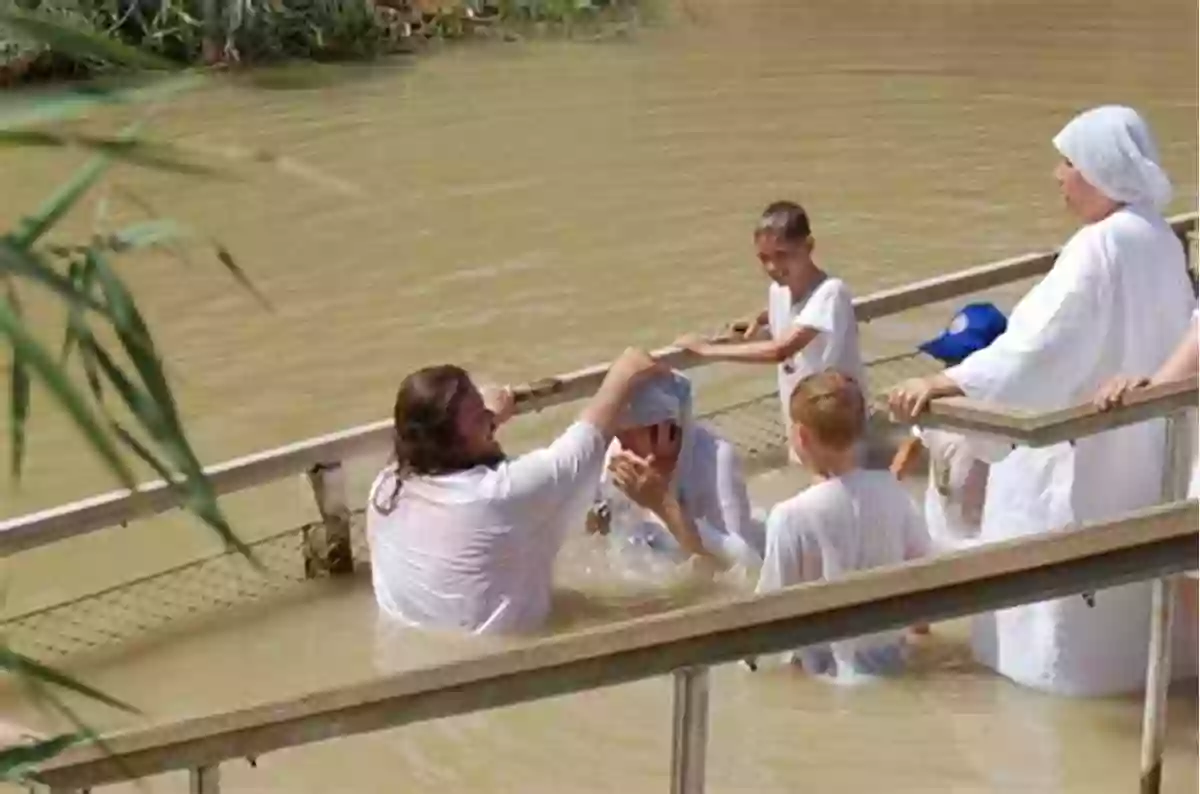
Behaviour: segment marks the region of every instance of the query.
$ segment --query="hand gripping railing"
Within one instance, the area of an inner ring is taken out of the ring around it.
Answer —
[[[1187,412],[1197,408],[1197,378],[1193,378],[1130,393],[1120,412],[1097,412],[1093,406],[1085,405],[1045,414],[1011,413],[1000,422],[996,421],[995,413],[967,400],[951,399],[935,401],[921,421],[923,425],[986,434],[1034,447],[1047,446],[1157,417],[1165,417],[1166,442],[1164,449],[1162,497],[1168,502],[1184,498],[1188,487],[1188,457],[1195,452],[1185,439]],[[1157,578],[1152,591],[1152,619],[1141,751],[1141,790],[1143,794],[1157,794],[1161,787],[1162,757],[1165,740],[1167,691],[1170,681],[1170,651],[1174,620],[1172,585],[1170,578]]]
[[[1157,580],[1143,739],[1142,792],[1157,792],[1161,774],[1163,714],[1169,669],[1166,648],[1171,625],[1167,578],[1196,567],[1199,512],[1195,500],[1176,501],[1182,477],[1177,456],[1167,465],[1164,492],[1171,502],[1108,521],[979,547],[957,553],[721,604],[699,606],[539,641],[509,651],[393,675],[375,681],[309,694],[300,698],[114,735],[99,746],[74,748],[39,768],[38,778],[60,794],[172,770],[190,770],[193,791],[217,794],[221,762],[294,746],[631,681],[669,673],[676,677],[671,782],[673,794],[699,794],[703,791],[707,729],[708,666],[768,653],[1120,585],[1152,578]],[[958,399],[935,405],[923,423],[980,431],[1037,446],[1099,432],[1196,405],[1196,380],[1136,397],[1130,406],[1101,414],[1088,406],[1042,417],[1003,412]]]
[[[208,467],[206,471],[217,494],[225,495],[307,472],[324,525],[324,533],[306,551],[306,570],[344,573],[352,570],[349,511],[342,462],[389,449],[393,422],[384,420],[313,438]],[[180,492],[162,480],[146,483],[135,491],[119,490],[0,522],[0,557],[169,511],[180,504]],[[855,300],[856,314],[860,322],[868,322],[918,307],[1045,274],[1053,266],[1058,254],[1057,250],[1014,257],[866,296]],[[609,365],[604,364],[533,382],[517,389],[518,413],[530,413],[585,397],[595,392]],[[654,355],[680,370],[703,365],[705,361],[672,346],[656,351]],[[1197,230],[1196,212],[1170,218],[1173,229],[1189,251],[1188,236]]]

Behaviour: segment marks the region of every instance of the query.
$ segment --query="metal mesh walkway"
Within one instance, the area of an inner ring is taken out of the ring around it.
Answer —
[[[197,560],[87,596],[13,617],[0,624],[0,630],[13,648],[50,663],[107,649],[169,629],[179,629],[224,610],[277,596],[306,582],[303,551],[306,532],[320,530],[317,523],[287,529],[251,545],[265,570],[258,572],[240,555],[225,553]],[[728,404],[702,414],[702,420],[738,447],[750,471],[777,467],[787,460],[777,395],[773,392]],[[868,364],[868,379],[878,388],[935,369],[934,363],[911,353],[874,360]],[[364,528],[364,510],[356,509],[353,515],[354,558],[361,564],[368,559]]]

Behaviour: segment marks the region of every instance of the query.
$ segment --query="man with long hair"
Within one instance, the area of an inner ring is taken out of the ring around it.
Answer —
[[[400,385],[395,407],[395,456],[371,487],[367,516],[374,591],[379,609],[387,616],[407,625],[485,633],[527,632],[541,627],[550,611],[553,562],[569,530],[582,525],[620,415],[634,389],[647,378],[666,371],[642,350],[628,349],[614,362],[597,392],[588,401],[573,424],[549,446],[509,460],[495,437],[495,429],[515,413],[512,391],[494,390],[482,395],[462,368],[451,365],[428,367],[408,375]]]

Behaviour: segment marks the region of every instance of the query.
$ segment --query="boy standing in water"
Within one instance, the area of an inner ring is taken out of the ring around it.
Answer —
[[[783,427],[789,427],[788,400],[796,383],[806,376],[832,368],[865,385],[855,314],[849,290],[841,280],[828,275],[813,261],[814,242],[807,213],[798,203],[779,200],[766,207],[754,230],[754,242],[761,267],[771,281],[768,291],[767,308],[749,321],[741,342],[716,344],[694,335],[682,337],[676,344],[701,356],[715,360],[776,365]],[[769,331],[769,339],[758,339],[764,329]]]
[[[889,472],[862,469],[854,452],[865,430],[864,397],[856,382],[842,373],[829,370],[801,379],[790,398],[789,442],[814,479],[814,484],[790,499],[773,506],[767,521],[765,558],[756,592],[771,592],[794,584],[839,578],[851,572],[901,563],[930,554],[930,540],[922,517],[909,496]],[[801,649],[789,656],[798,659],[809,674],[847,675],[896,673],[904,666],[903,632],[888,631]]]

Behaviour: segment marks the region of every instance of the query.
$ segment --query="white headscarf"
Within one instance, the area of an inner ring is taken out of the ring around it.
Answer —
[[[681,429],[681,447],[671,483],[678,493],[681,483],[687,481],[686,470],[690,468],[693,436],[692,391],[690,380],[679,372],[673,371],[668,374],[654,378],[640,386],[632,396],[618,422],[618,431],[650,426],[669,421],[676,423]]]
[[[1163,210],[1172,198],[1172,188],[1169,178],[1159,164],[1159,154],[1149,127],[1137,112],[1129,107],[1110,105],[1091,109],[1078,115],[1063,128],[1053,140],[1054,147],[1077,168],[1088,182],[1113,201]]]

